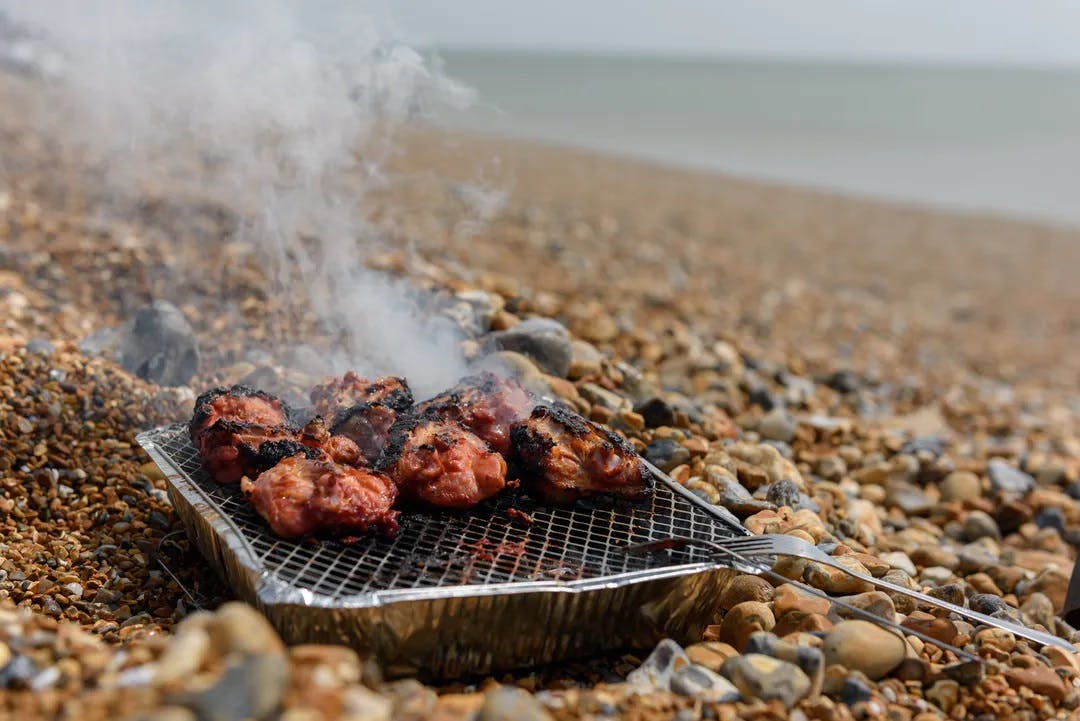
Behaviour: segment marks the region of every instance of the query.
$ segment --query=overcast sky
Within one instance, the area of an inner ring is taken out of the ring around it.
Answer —
[[[424,45],[706,54],[725,54],[844,58],[873,58],[986,63],[1080,65],[1080,0],[397,0],[391,10],[407,42]]]

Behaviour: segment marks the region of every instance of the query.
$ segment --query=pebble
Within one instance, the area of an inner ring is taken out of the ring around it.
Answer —
[[[869,582],[859,579],[831,566],[820,563],[812,562],[805,568],[804,579],[813,586],[830,594],[855,594],[872,590],[872,586]],[[858,561],[847,556],[834,556],[833,560],[864,576],[870,576],[869,571]]]
[[[891,567],[903,571],[910,576],[913,577],[917,575],[917,571],[916,567],[908,555],[900,551],[895,551],[878,554],[879,559],[887,564]]]
[[[491,338],[496,348],[520,353],[530,358],[546,373],[563,378],[568,374],[573,353],[570,336],[565,327],[556,321],[538,317],[526,319],[509,329],[492,333]]]
[[[987,472],[990,479],[991,489],[996,492],[1017,495],[1023,495],[1031,491],[1035,486],[1035,481],[1033,477],[1000,459],[994,458],[987,463]]]
[[[838,664],[850,669],[859,670],[873,680],[881,679],[900,664],[906,654],[906,644],[902,638],[872,623],[862,620],[847,620],[837,623],[824,639],[823,650],[827,664]]]
[[[680,668],[690,665],[691,661],[684,650],[674,641],[670,639],[663,639],[641,665],[627,676],[627,682],[644,689],[666,690],[670,688],[670,682],[673,673]]]
[[[645,448],[644,452],[645,458],[663,471],[668,472],[680,465],[684,464],[690,460],[690,453],[682,444],[670,439],[661,439],[649,443]]]
[[[771,504],[777,507],[788,507],[797,510],[802,506],[799,489],[790,479],[782,479],[769,485],[766,495],[766,501]]]
[[[732,579],[723,589],[718,599],[719,609],[730,610],[742,602],[752,601],[767,603],[773,599],[774,590],[771,584],[761,577],[749,574],[741,574]]]
[[[722,675],[731,681],[744,698],[755,698],[767,701],[777,700],[789,709],[810,693],[811,681],[803,671],[793,664],[760,654],[745,654],[728,660],[721,669]]]
[[[129,323],[121,328],[117,346],[117,353],[120,364],[126,369],[144,379],[166,386],[182,386],[192,378],[198,369],[200,359],[198,344],[194,331],[180,310],[167,301],[158,300],[137,310]]]
[[[727,659],[739,654],[735,648],[729,644],[715,641],[706,641],[690,645],[685,650],[688,657],[693,663],[713,671],[717,671]]]
[[[998,525],[990,515],[982,511],[975,510],[968,513],[965,518],[962,530],[962,536],[964,541],[974,541],[983,538],[991,538],[995,540],[1000,540],[1002,535]]]
[[[709,703],[733,702],[740,699],[740,690],[727,679],[705,667],[692,664],[676,670],[671,678],[670,689],[675,693]],[[516,721],[508,717],[508,721]]]
[[[278,707],[286,690],[289,671],[288,663],[283,655],[259,653],[244,655],[234,655],[216,682],[205,690],[180,694],[173,701],[192,709],[202,721],[243,721],[247,719],[262,719]]]
[[[894,604],[890,596],[880,591],[870,591],[864,593],[836,598],[835,600],[862,611],[887,620],[892,621],[896,612]],[[831,610],[835,617],[833,620],[838,620],[844,618],[863,618],[863,616],[843,607],[838,603],[834,603]]]
[[[796,424],[793,418],[782,408],[775,408],[764,415],[758,425],[757,431],[765,439],[788,443],[794,438],[796,431]]]
[[[743,649],[752,634],[759,631],[771,631],[777,623],[771,609],[765,603],[753,601],[745,601],[734,606],[726,613],[720,625],[719,634],[719,640],[728,643],[738,650]]]
[[[939,680],[927,689],[925,696],[927,700],[935,704],[946,714],[950,714],[959,701],[960,686],[956,681],[950,680]]]
[[[1064,699],[1066,691],[1065,685],[1060,676],[1052,669],[1046,666],[1035,665],[1028,668],[1010,668],[1005,672],[1005,676],[1011,686],[1017,689],[1027,688],[1038,694],[1048,696],[1052,701],[1059,703]]]
[[[939,487],[942,500],[947,502],[956,501],[972,501],[981,497],[982,493],[981,481],[975,473],[968,471],[955,471],[948,474],[941,482]]]
[[[843,680],[842,686],[840,692],[840,698],[842,702],[850,706],[863,702],[869,701],[872,697],[872,689],[864,682],[860,679],[854,676],[846,676]]]
[[[498,686],[487,693],[477,715],[477,721],[550,721],[553,717],[541,703],[531,694],[519,688],[511,686]]]
[[[663,398],[654,396],[635,405],[633,410],[642,416],[647,428],[656,428],[666,426],[674,426],[676,417],[674,408]]]

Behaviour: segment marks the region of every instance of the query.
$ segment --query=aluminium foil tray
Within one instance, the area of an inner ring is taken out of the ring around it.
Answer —
[[[466,512],[406,515],[397,538],[364,538],[352,544],[280,540],[248,505],[236,485],[217,484],[204,471],[184,423],[144,432],[136,439],[166,475],[169,496],[188,533],[212,567],[240,597],[260,608],[288,643],[340,643],[374,654],[389,675],[418,675],[429,678],[449,678],[543,664],[610,651],[650,647],[663,637],[695,641],[715,614],[717,597],[735,571],[718,568],[700,548],[633,556],[620,551],[623,545],[677,535],[715,540],[747,533],[732,516],[695,496],[661,473],[651,500],[638,504],[523,507],[532,519],[527,523],[505,512],[519,501],[508,495]]]

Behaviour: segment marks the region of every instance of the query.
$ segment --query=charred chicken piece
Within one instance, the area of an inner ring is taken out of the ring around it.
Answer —
[[[253,481],[247,476],[241,482],[241,489],[255,510],[265,519],[276,534],[290,539],[326,533],[342,536],[357,535],[377,530],[390,538],[397,534],[399,512],[391,508],[399,492],[392,481],[384,475],[365,469],[358,469],[300,453],[286,458],[262,473]]]
[[[306,424],[299,434],[299,443],[305,447],[322,451],[335,462],[353,466],[361,466],[367,463],[356,443],[349,438],[342,435],[333,435],[326,425],[321,416],[317,416]]]
[[[377,466],[392,478],[405,500],[445,508],[469,508],[495,495],[506,486],[507,462],[483,440],[456,422],[430,418],[408,417],[397,422],[392,430],[388,444]]]
[[[435,397],[419,404],[416,409],[418,415],[458,421],[506,457],[510,451],[510,428],[513,423],[525,419],[536,403],[527,390],[514,380],[501,378],[490,372],[484,372],[463,379],[455,386]]]
[[[413,396],[411,390],[404,379],[391,376],[370,380],[350,371],[340,378],[335,378],[313,388],[310,397],[315,413],[329,419],[341,412],[362,403],[380,403],[398,413],[408,410],[413,405]]]
[[[331,430],[335,437],[342,437],[348,439],[358,448],[358,453],[364,463],[374,463],[379,457],[387,443],[391,428],[400,415],[393,407],[377,401],[357,404],[346,410],[339,413]]]
[[[532,493],[549,502],[564,503],[595,496],[609,496],[636,499],[647,497],[653,490],[654,479],[632,447],[618,435],[561,406],[537,406],[528,419],[514,425],[511,432],[515,458],[520,467],[524,481]]]
[[[220,420],[269,427],[285,426],[289,423],[289,412],[283,401],[269,394],[244,386],[238,385],[230,388],[219,387],[202,394],[196,401],[193,417],[189,424],[189,434],[194,444],[199,445],[199,437],[202,433]]]
[[[222,418],[201,433],[198,438],[198,446],[204,467],[218,483],[235,483],[246,475],[254,476],[270,467],[283,457],[300,452],[303,447],[298,441],[296,428],[288,425],[269,426],[235,421]]]

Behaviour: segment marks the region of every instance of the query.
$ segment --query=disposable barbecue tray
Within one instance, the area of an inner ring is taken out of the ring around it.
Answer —
[[[276,537],[245,501],[237,487],[218,484],[205,473],[184,424],[143,432],[137,440],[166,475],[170,500],[204,557],[238,595],[261,609],[288,642],[337,642],[373,652],[390,674],[454,677],[534,665],[614,650],[649,647],[663,637],[696,639],[715,612],[716,598],[733,571],[716,568],[705,551],[695,547],[641,556],[622,552],[624,545],[677,535],[714,540],[746,532],[733,519],[661,474],[651,500],[637,504],[580,504],[570,507],[535,506],[527,509],[528,519],[509,511],[519,501],[509,495],[467,512],[405,516],[402,532],[395,539],[365,538],[351,544],[290,542]]]

